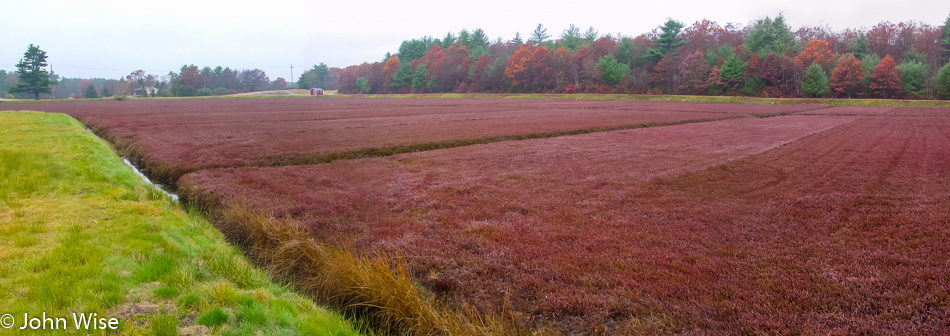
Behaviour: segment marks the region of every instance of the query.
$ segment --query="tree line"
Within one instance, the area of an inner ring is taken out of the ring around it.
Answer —
[[[802,27],[793,31],[781,14],[774,18],[766,17],[744,27],[736,24],[721,25],[709,20],[698,21],[688,26],[670,18],[651,32],[636,37],[601,35],[592,27],[584,31],[572,24],[555,38],[540,23],[525,40],[518,32],[511,40],[490,40],[482,29],[449,33],[443,38],[425,37],[403,41],[395,54],[387,54],[381,61],[356,65],[333,71],[321,63],[301,76],[300,87],[327,85],[332,77],[341,93],[510,92],[541,93],[623,93],[737,95],[768,97],[809,97],[950,98],[950,16],[941,27],[915,22],[882,22],[869,29],[849,29],[834,31],[826,26]]]
[[[44,72],[43,76],[49,78],[48,91],[37,94],[38,97],[59,99],[111,97],[117,95],[130,95],[160,97],[185,96],[207,96],[259,91],[285,89],[291,85],[284,79],[279,77],[272,82],[264,71],[259,69],[234,70],[228,67],[213,67],[207,66],[200,68],[194,65],[183,65],[178,72],[171,71],[164,75],[149,74],[143,70],[132,71],[129,75],[116,79],[94,78],[62,78],[54,72]],[[34,98],[33,94],[25,91],[17,92],[16,87],[27,82],[20,78],[21,71],[11,72],[0,70],[0,97],[19,98]]]

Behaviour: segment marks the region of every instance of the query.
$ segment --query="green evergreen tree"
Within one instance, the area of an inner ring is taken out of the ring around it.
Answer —
[[[370,88],[368,84],[368,81],[366,77],[358,77],[356,81],[356,87],[359,91],[361,93],[370,93]]]
[[[447,49],[450,46],[455,43],[456,39],[455,35],[451,32],[448,32],[446,35],[439,44],[443,49]]]
[[[938,74],[936,77],[936,82],[937,92],[938,96],[944,99],[950,99],[950,63],[946,63],[938,72]]]
[[[537,46],[541,45],[551,36],[547,32],[547,30],[540,22],[532,33],[528,41]]]
[[[632,40],[628,37],[622,37],[618,46],[616,53],[616,57],[619,62],[626,64],[629,66],[634,65],[633,45]]]
[[[519,45],[524,43],[524,42],[520,34],[520,32],[516,32],[516,34],[514,38],[510,41],[515,45]]]
[[[865,72],[865,87],[869,89],[871,81],[871,76],[876,66],[880,64],[881,58],[877,54],[873,53],[863,54],[863,58],[859,57],[862,62],[862,68]]]
[[[896,67],[900,73],[902,90],[906,93],[916,95],[920,95],[924,93],[925,85],[926,69],[923,63],[916,61],[901,61],[903,62]]]
[[[30,44],[21,61],[16,65],[19,78],[19,82],[16,86],[9,89],[9,93],[32,93],[37,101],[41,93],[51,93],[50,85],[57,85],[54,75],[46,70],[47,64],[46,60],[47,58],[46,52],[41,50],[38,46]]]
[[[720,75],[722,80],[726,85],[727,88],[735,88],[743,81],[745,70],[747,63],[737,56],[728,57],[722,66]]]
[[[802,83],[802,92],[804,96],[809,98],[824,97],[830,96],[829,78],[820,65],[814,63],[807,68],[804,80]]]
[[[474,50],[480,48],[489,48],[490,44],[489,38],[482,28],[478,28],[473,31],[468,45],[470,50]]]
[[[84,93],[84,97],[87,98],[98,98],[98,94],[92,84],[88,84],[86,88]]]
[[[655,47],[647,51],[644,57],[651,63],[658,63],[666,54],[671,52],[676,56],[676,48],[686,43],[684,39],[681,35],[682,29],[686,26],[683,23],[669,18],[660,28],[662,32],[656,40]]]
[[[794,35],[791,31],[790,27],[786,24],[783,15],[780,14],[773,20],[768,17],[757,21],[753,26],[751,31],[745,41],[747,48],[751,51],[758,52],[762,55],[766,55],[770,53],[782,54],[791,51],[794,41]]]
[[[399,68],[397,70],[393,75],[393,80],[391,84],[392,88],[399,89],[410,86],[412,84],[413,76],[411,65],[408,61],[400,64]]]
[[[608,54],[601,58],[600,57],[598,64],[600,69],[602,81],[609,85],[615,85],[620,82],[624,74],[628,73],[630,70],[628,65],[618,62],[614,56],[610,54]]]
[[[590,26],[586,32],[585,30],[584,37],[584,42],[587,44],[593,43],[598,37],[599,35],[598,31],[595,30],[593,26]]]
[[[561,42],[567,50],[576,51],[580,48],[581,44],[581,35],[578,27],[572,24],[561,35]]]
[[[944,60],[950,60],[950,17],[949,15],[942,28],[942,33],[941,44],[943,45],[945,57]]]
[[[313,72],[313,78],[314,82],[312,87],[319,88],[325,88],[327,85],[327,79],[329,78],[330,72],[328,66],[322,62],[319,64],[314,66],[312,70]]]
[[[425,80],[428,74],[425,64],[420,64],[414,72],[412,78],[412,87],[413,91],[418,91],[427,85]]]
[[[106,88],[103,88],[101,93],[102,97],[111,97],[112,95],[110,91]]]
[[[846,50],[854,55],[863,61],[864,58],[871,53],[869,42],[862,31],[859,36],[853,44],[847,46]]]

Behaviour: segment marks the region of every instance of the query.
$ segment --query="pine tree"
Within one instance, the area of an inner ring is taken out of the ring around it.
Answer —
[[[924,82],[926,75],[926,69],[922,62],[914,61],[901,61],[903,62],[896,67],[900,74],[902,90],[907,94],[920,95],[924,93],[925,86]]]
[[[820,65],[816,63],[812,63],[806,71],[804,80],[802,83],[802,92],[804,96],[809,98],[824,97],[828,96],[830,94],[829,81],[827,76]]]
[[[528,41],[535,45],[535,46],[539,46],[545,42],[551,36],[545,32],[548,30],[543,26],[540,22],[532,33]]]
[[[875,68],[871,76],[871,88],[874,94],[882,98],[896,98],[902,94],[900,75],[896,68],[896,63],[890,55],[886,55]]]
[[[618,62],[613,55],[609,54],[600,59],[598,63],[601,71],[601,77],[604,83],[611,85],[615,85],[619,83],[624,75],[629,72],[629,66]]]
[[[950,99],[950,63],[947,63],[939,70],[936,78],[936,82],[937,92],[938,96],[944,99]]]
[[[516,45],[520,45],[524,43],[522,38],[520,34],[520,32],[516,32],[516,33],[515,37],[511,40],[512,43]]]
[[[757,21],[753,26],[745,42],[746,47],[751,51],[767,54],[772,53],[783,54],[790,49],[794,41],[794,36],[789,27],[785,22],[784,16],[780,14],[774,20],[768,17]]]
[[[942,28],[942,34],[941,43],[943,47],[946,58],[943,60],[950,60],[950,17],[949,15]]]
[[[732,56],[727,59],[721,68],[721,76],[723,81],[728,89],[736,88],[740,82],[744,79],[744,70],[746,66],[746,62],[742,61],[738,56]]]
[[[98,94],[92,84],[89,84],[86,88],[85,90],[84,97],[87,98],[98,98]]]
[[[413,73],[411,85],[413,90],[417,92],[421,89],[427,84],[425,80],[428,74],[425,64],[420,64]]]
[[[669,18],[660,28],[662,32],[657,39],[655,44],[655,48],[648,50],[644,57],[652,63],[659,62],[666,54],[671,52],[676,54],[676,49],[686,43],[684,39],[681,35],[682,29],[686,26],[682,23]]]
[[[410,62],[402,62],[399,67],[392,77],[393,80],[391,84],[392,88],[396,89],[400,89],[411,85],[413,80],[413,74]]]
[[[45,69],[47,65],[46,61],[47,57],[46,52],[41,50],[38,46],[30,44],[21,61],[16,65],[19,78],[19,82],[16,86],[9,89],[9,93],[32,93],[37,101],[41,93],[51,93],[50,85],[57,84],[52,75]]]
[[[572,24],[561,35],[561,42],[567,50],[576,51],[580,48],[581,42],[581,35],[578,27]]]

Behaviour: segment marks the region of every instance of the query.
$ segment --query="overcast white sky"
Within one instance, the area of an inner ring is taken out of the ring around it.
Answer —
[[[159,0],[55,1],[51,0],[5,1],[0,5],[0,69],[12,70],[30,43],[38,44],[48,54],[55,71],[62,76],[119,78],[139,68],[157,74],[164,74],[187,63],[202,66],[229,66],[236,69],[257,68],[265,70],[271,79],[290,77],[290,65],[295,65],[294,76],[299,76],[301,70],[320,62],[339,67],[381,59],[386,52],[396,52],[401,40],[428,35],[442,37],[449,31],[483,28],[492,40],[501,37],[508,41],[518,30],[525,37],[539,22],[546,26],[550,35],[556,36],[572,23],[585,29],[592,25],[601,33],[636,35],[652,30],[668,17],[690,24],[704,18],[723,23],[734,22],[744,24],[783,11],[788,22],[793,27],[827,24],[836,30],[852,27],[870,27],[882,21],[898,22],[912,20],[941,26],[950,13],[950,0],[881,1],[791,0],[769,1],[728,0],[708,1],[515,1],[511,0],[449,1],[432,0],[416,1],[249,1]]]

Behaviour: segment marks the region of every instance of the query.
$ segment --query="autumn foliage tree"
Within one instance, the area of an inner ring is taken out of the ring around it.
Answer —
[[[829,84],[836,97],[846,97],[850,99],[854,93],[864,88],[864,81],[865,73],[862,68],[862,64],[860,60],[852,54],[845,54],[841,59],[833,71]]]
[[[517,33],[514,39],[491,39],[480,29],[447,33],[444,38],[426,37],[404,41],[394,58],[389,54],[378,62],[337,70],[333,82],[340,84],[341,92],[405,93],[412,92],[647,92],[730,94],[771,97],[799,97],[803,95],[824,95],[819,73],[813,70],[807,77],[805,70],[815,64],[822,69],[832,93],[837,97],[850,97],[872,91],[875,96],[897,97],[907,93],[915,97],[936,96],[939,81],[938,68],[945,63],[941,40],[950,29],[910,21],[895,24],[884,22],[868,30],[862,28],[834,31],[826,26],[803,27],[793,31],[781,15],[760,20],[748,27],[732,24],[721,25],[709,20],[698,21],[689,27],[671,18],[651,32],[635,36],[600,34],[592,27],[585,32],[573,25],[553,39],[540,23],[525,43]],[[888,54],[898,64],[890,76],[884,68],[870,85],[875,69],[881,62],[879,55]],[[201,70],[201,78],[208,82],[210,77],[205,68]],[[863,84],[856,80],[864,70]],[[838,57],[847,51],[852,54]]]
[[[517,50],[513,53],[507,63],[505,70],[505,75],[512,80],[512,85],[515,87],[519,87],[524,88],[529,80],[528,71],[528,64],[529,60],[533,54],[533,48],[528,44],[521,44]]]
[[[699,50],[693,53],[685,56],[679,66],[679,70],[674,81],[677,83],[677,92],[681,94],[702,94],[706,86],[705,84],[710,70],[708,65],[705,61],[705,54]]]
[[[899,96],[903,93],[901,86],[900,74],[896,68],[896,63],[890,55],[886,55],[875,68],[871,76],[871,83],[870,87],[874,95],[883,98],[895,98]]]
[[[808,42],[803,51],[794,59],[796,64],[797,65],[802,68],[806,68],[813,64],[818,64],[824,71],[830,71],[834,66],[836,60],[834,54],[831,50],[828,42],[816,39]]]

